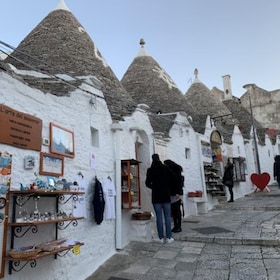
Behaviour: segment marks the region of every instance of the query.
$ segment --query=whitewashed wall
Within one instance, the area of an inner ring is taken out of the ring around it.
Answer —
[[[81,248],[81,254],[76,256],[69,254],[56,260],[52,256],[38,260],[36,268],[25,267],[20,273],[8,274],[6,269],[6,279],[38,279],[38,274],[42,280],[57,279],[84,279],[92,273],[115,252],[117,235],[121,235],[121,246],[125,246],[129,241],[138,237],[135,231],[135,224],[131,225],[131,215],[133,210],[121,210],[121,232],[116,232],[116,220],[104,220],[101,225],[96,225],[93,219],[93,213],[91,204],[92,194],[92,187],[95,175],[101,182],[109,176],[113,179],[117,178],[115,171],[115,149],[119,149],[120,159],[127,159],[136,158],[135,149],[135,143],[138,147],[138,160],[141,161],[140,167],[142,210],[147,211],[152,211],[151,196],[150,190],[146,188],[145,183],[146,170],[151,165],[151,155],[156,152],[160,154],[162,161],[169,158],[175,161],[183,167],[185,179],[184,197],[185,217],[195,215],[200,211],[207,211],[211,209],[218,203],[217,199],[206,195],[203,168],[203,159],[201,151],[201,141],[210,142],[210,134],[216,128],[211,126],[209,117],[206,122],[205,135],[196,134],[184,114],[177,114],[176,121],[172,127],[168,139],[162,139],[154,134],[147,113],[140,105],[133,114],[120,123],[122,129],[120,133],[120,146],[116,145],[114,134],[111,128],[112,121],[104,100],[99,98],[95,98],[95,104],[90,103],[90,95],[80,90],[73,91],[70,97],[57,97],[29,87],[0,71],[0,103],[22,112],[33,115],[43,120],[42,137],[49,138],[49,127],[51,121],[75,132],[75,159],[65,158],[64,178],[71,180],[78,172],[82,172],[88,184],[88,189],[86,194],[87,206],[87,219],[79,221],[79,226],[75,228],[70,226],[64,231],[59,233],[59,237],[70,237],[85,243]],[[0,144],[0,151],[7,151],[13,155],[12,180],[12,188],[19,188],[20,183],[28,183],[35,178],[33,173],[39,171],[39,152],[19,149],[8,145]],[[233,136],[233,145],[222,144],[222,152],[224,156],[245,157],[247,164],[248,174],[245,182],[239,183],[234,189],[236,199],[245,195],[253,189],[248,176],[255,171],[254,160],[252,152],[253,144],[252,140],[245,141],[236,126]],[[266,140],[266,146],[259,148],[262,170],[271,173],[271,168],[276,149],[270,142]],[[36,162],[34,170],[23,170],[23,160],[26,155],[35,156]],[[187,198],[187,193],[193,190],[202,190],[204,194],[203,198],[197,203]],[[99,132],[99,146],[92,145],[91,136],[91,127]],[[90,169],[89,162],[89,155],[92,151],[96,157],[96,169]],[[97,95],[102,96],[102,92],[95,88],[84,84],[85,89]],[[42,233],[39,228],[39,233],[32,236],[32,243],[40,242],[40,234]],[[42,145],[42,152],[49,152],[49,147]],[[185,152],[186,147],[189,151],[186,159]],[[46,226],[42,232],[49,230]]]
[[[147,113],[139,105],[135,112],[130,117],[125,117],[125,121],[121,123],[123,129],[121,132],[121,139],[120,154],[122,160],[129,159],[136,159],[135,143],[138,147],[137,154],[137,160],[140,161],[139,167],[140,177],[141,209],[134,209],[130,210],[126,209],[122,209],[122,248],[132,240],[138,240],[139,231],[135,230],[136,226],[132,224],[131,216],[136,210],[147,211],[153,211],[151,200],[151,192],[145,185],[146,171],[149,166],[150,168],[151,160],[151,156],[153,152],[153,131]],[[145,240],[149,240],[148,236]],[[141,228],[137,229],[141,231]]]
[[[193,200],[188,199],[187,196],[188,192],[198,190],[203,190],[203,185],[201,173],[201,163],[200,150],[199,145],[198,136],[191,126],[191,124],[187,118],[184,114],[178,113],[173,125],[169,133],[170,139],[168,143],[168,156],[164,159],[170,159],[174,161],[183,167],[183,174],[185,178],[184,190],[184,194],[182,198],[184,206],[185,217],[189,216],[196,215],[197,212],[196,205]],[[186,158],[186,150],[184,149],[188,149],[187,156]]]
[[[110,128],[111,118],[106,105],[103,99],[96,98],[96,105],[89,104],[90,96],[79,90],[73,91],[70,97],[59,97],[41,92],[30,88],[0,71],[0,103],[22,112],[33,115],[43,120],[42,137],[50,138],[49,131],[50,122],[54,122],[66,128],[74,131],[75,141],[75,159],[65,158],[64,169],[64,178],[70,181],[78,172],[82,172],[90,187],[93,181],[95,175],[102,181],[109,175],[114,179],[114,166],[112,132]],[[7,267],[5,279],[39,279],[45,280],[54,279],[85,279],[115,252],[115,220],[103,221],[102,225],[96,225],[93,219],[93,213],[91,203],[92,188],[88,188],[86,195],[87,203],[87,219],[80,221],[78,227],[69,226],[66,230],[59,232],[59,237],[64,236],[86,243],[81,248],[81,254],[76,256],[70,253],[63,257],[59,257],[55,260],[52,256],[37,260],[37,268],[31,268],[27,265],[22,271],[9,275]],[[0,151],[7,151],[13,155],[11,188],[19,188],[20,183],[28,184],[35,178],[33,173],[39,171],[39,152],[35,151],[20,149],[7,145],[0,144]],[[36,161],[34,170],[23,170],[23,158],[28,155],[35,156]],[[99,148],[91,145],[91,126],[99,131]],[[33,244],[40,243],[41,237],[45,235],[44,228],[39,228],[39,232],[32,235],[30,242]],[[96,170],[91,170],[89,166],[89,152],[94,152],[96,157]],[[93,87],[83,86],[97,95],[102,96],[101,92]],[[42,146],[42,152],[49,152],[49,146]],[[43,180],[45,176],[40,176]]]
[[[230,144],[225,144],[223,147],[224,150],[223,153],[226,157],[240,157],[247,158],[246,152],[246,148],[244,144],[244,139],[238,127],[239,126],[235,126],[233,131],[232,140],[233,144],[229,145]],[[244,196],[244,195],[249,193],[252,191],[250,179],[247,174],[246,176],[246,181],[244,182],[235,182],[233,192],[234,190],[234,199],[237,199]],[[227,192],[227,196],[229,199],[229,193],[227,188],[226,187]],[[246,160],[246,164],[248,164],[247,159]]]

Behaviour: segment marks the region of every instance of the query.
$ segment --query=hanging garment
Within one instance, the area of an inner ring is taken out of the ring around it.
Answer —
[[[94,194],[93,199],[94,215],[95,221],[98,225],[102,223],[103,219],[105,204],[104,196],[103,192],[103,188],[101,183],[96,177],[95,179]]]
[[[107,220],[111,219],[115,219],[115,198],[116,194],[114,182],[110,179],[112,178],[107,178],[103,183],[103,189],[105,200],[105,219]]]

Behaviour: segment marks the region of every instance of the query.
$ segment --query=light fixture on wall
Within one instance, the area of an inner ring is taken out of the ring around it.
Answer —
[[[95,96],[91,96],[89,102],[91,105],[96,105],[96,97]]]

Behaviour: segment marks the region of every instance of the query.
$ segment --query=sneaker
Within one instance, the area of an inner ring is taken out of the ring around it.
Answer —
[[[177,231],[177,227],[172,227],[174,228],[170,231],[175,232]]]
[[[161,238],[154,238],[153,241],[158,243],[162,243],[163,244],[164,243],[164,239],[163,238],[159,239]]]
[[[175,240],[171,237],[166,239],[166,243],[171,243]]]

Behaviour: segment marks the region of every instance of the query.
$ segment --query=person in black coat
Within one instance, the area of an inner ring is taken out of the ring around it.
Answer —
[[[233,169],[233,165],[230,160],[229,158],[228,160],[224,170],[223,181],[222,179],[223,184],[227,186],[230,194],[230,200],[227,202],[234,202],[233,185],[234,187],[233,174],[234,176]]]
[[[275,160],[273,166],[273,174],[274,178],[277,182],[280,189],[280,155],[276,155],[274,159]]]
[[[170,195],[170,188],[173,181],[175,177],[167,166],[166,166],[161,162],[158,154],[153,154],[151,167],[147,169],[146,178],[145,182],[146,186],[152,190],[152,203],[155,211],[158,236],[158,241],[163,244],[164,241],[163,216],[165,223],[165,228],[166,242],[170,243],[175,240],[172,238],[171,223],[170,202],[171,204]]]
[[[182,231],[181,226],[182,214],[181,210],[181,206],[182,202],[181,197],[183,195],[184,177],[182,174],[183,169],[182,168],[182,167],[175,162],[169,159],[164,161],[164,164],[168,166],[175,175],[176,176],[176,180],[172,183],[171,192],[170,190],[171,198],[171,214],[173,218],[174,228],[173,226],[172,232],[177,233]]]

